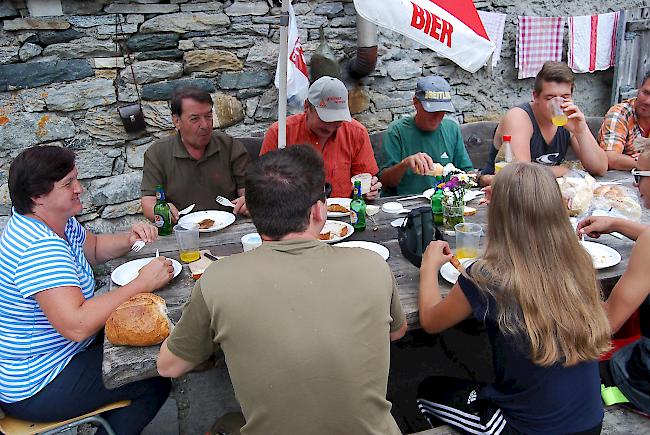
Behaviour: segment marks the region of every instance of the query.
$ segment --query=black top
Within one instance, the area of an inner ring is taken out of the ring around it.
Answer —
[[[564,367],[560,364],[544,367],[536,365],[531,361],[528,352],[527,339],[505,335],[500,331],[496,318],[497,313],[495,299],[481,290],[461,274],[458,283],[470,304],[475,318],[485,323],[491,344],[495,374],[495,382],[484,387],[479,393],[479,398],[491,401],[500,407],[509,424],[521,432],[528,434],[564,434],[578,432],[592,428],[599,424],[603,418],[603,407],[600,397],[600,381],[597,361],[581,363],[570,367]]]
[[[558,127],[555,135],[550,144],[547,144],[541,133],[540,129],[535,117],[530,103],[525,103],[517,107],[525,111],[528,115],[531,121],[533,128],[533,133],[530,139],[530,147],[531,161],[541,164],[551,166],[560,165],[564,160],[570,144],[570,133],[563,127]],[[490,151],[485,167],[481,171],[481,175],[491,174],[495,173],[494,164],[498,151],[494,145],[492,145]]]

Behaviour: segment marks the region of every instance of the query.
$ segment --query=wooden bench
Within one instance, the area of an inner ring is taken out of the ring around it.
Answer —
[[[485,165],[493,142],[494,133],[497,127],[498,123],[493,121],[480,121],[476,122],[460,124],[462,137],[470,158],[476,168],[480,169]],[[248,138],[237,138],[243,143],[250,155],[254,162],[259,155],[263,138],[261,137],[250,137]],[[376,160],[379,161],[381,151],[383,136],[383,132],[379,132],[370,134],[370,140],[372,145]],[[597,136],[603,117],[587,117],[587,123],[593,135]],[[576,157],[571,148],[567,155],[567,160],[575,160]]]

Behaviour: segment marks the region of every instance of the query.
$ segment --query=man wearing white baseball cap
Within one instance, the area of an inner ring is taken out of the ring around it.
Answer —
[[[323,157],[326,171],[326,181],[332,184],[332,197],[350,197],[352,192],[351,176],[363,173],[369,173],[373,176],[370,191],[365,195],[367,199],[373,199],[379,196],[381,185],[375,176],[379,172],[367,130],[362,124],[351,118],[348,106],[348,92],[343,82],[335,78],[324,76],[317,80],[310,86],[304,112],[287,117],[286,126],[286,136],[287,146],[306,144],[313,146]],[[262,155],[277,148],[278,140],[278,122],[270,127],[265,136],[260,153]]]
[[[417,83],[415,95],[413,101],[417,114],[393,121],[384,134],[382,144],[380,179],[390,193],[401,195],[416,194],[435,186],[437,178],[429,176],[434,170],[434,163],[439,163],[443,166],[449,163],[464,171],[472,170],[473,166],[464,145],[459,125],[453,120],[444,118],[445,113],[455,112],[451,100],[451,87],[444,78],[433,75],[420,78]]]

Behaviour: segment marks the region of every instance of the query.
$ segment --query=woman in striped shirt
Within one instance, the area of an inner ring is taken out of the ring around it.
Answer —
[[[95,235],[84,229],[74,217],[82,211],[81,196],[83,188],[78,179],[74,153],[67,149],[54,146],[32,147],[20,153],[12,163],[9,173],[9,189],[13,207],[12,216],[0,239],[0,406],[11,416],[32,421],[58,421],[84,414],[106,404],[125,399],[132,400],[131,406],[109,412],[105,416],[118,434],[138,434],[155,415],[166,399],[170,388],[168,381],[158,378],[137,382],[112,390],[105,389],[101,380],[102,342],[101,331],[107,319],[116,307],[137,293],[154,291],[168,283],[174,274],[170,260],[160,257],[143,268],[137,278],[127,285],[99,296],[94,295],[95,280],[91,266],[126,254],[135,240],[154,241],[157,235],[155,227],[145,223],[136,223],[128,233]]]

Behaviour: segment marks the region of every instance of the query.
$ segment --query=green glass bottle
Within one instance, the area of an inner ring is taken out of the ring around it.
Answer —
[[[442,203],[444,195],[442,190],[437,189],[431,197],[431,205],[434,221],[434,225],[442,228],[444,219],[443,218],[443,210]]]
[[[361,183],[360,181],[354,181],[353,199],[350,204],[350,217],[351,225],[354,227],[355,231],[364,231],[366,227],[366,204],[362,196]]]
[[[169,205],[166,201],[163,186],[159,184],[156,187],[156,198],[157,200],[154,206],[154,223],[158,230],[158,236],[166,236],[172,234],[172,217]]]

